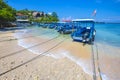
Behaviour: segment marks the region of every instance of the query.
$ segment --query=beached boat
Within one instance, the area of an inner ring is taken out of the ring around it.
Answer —
[[[94,19],[75,19],[71,21],[75,24],[78,24],[80,26],[77,26],[77,30],[72,33],[71,36],[74,41],[78,41],[86,43],[92,43],[94,40],[96,31],[94,27],[95,21],[94,23]]]
[[[42,27],[43,28],[47,28],[49,25],[50,24],[44,23]]]
[[[55,28],[55,30],[59,31],[60,27],[64,26],[62,25],[66,23],[64,22],[57,22]]]
[[[53,29],[55,26],[51,24],[48,26],[49,29]]]
[[[70,25],[64,25],[64,26],[60,28],[59,32],[64,34],[68,34],[72,33],[73,29],[72,31],[72,26]]]
[[[55,23],[49,23],[51,24],[47,27],[50,29],[54,29],[55,28],[57,24]]]
[[[58,32],[64,34],[68,34],[72,33],[74,28],[73,29],[74,25],[73,27],[72,23],[64,23],[63,25],[59,27]]]

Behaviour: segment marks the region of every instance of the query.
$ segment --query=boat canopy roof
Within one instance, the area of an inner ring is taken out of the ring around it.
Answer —
[[[94,22],[94,19],[73,19],[72,22]]]

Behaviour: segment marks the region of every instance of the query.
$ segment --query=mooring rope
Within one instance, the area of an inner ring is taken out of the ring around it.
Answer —
[[[94,52],[93,45],[91,45],[92,51],[92,61],[93,73],[93,80],[96,80],[96,71],[95,65],[95,61],[94,57],[95,59]]]
[[[100,67],[99,61],[99,57],[98,53],[99,55],[98,48],[97,44],[95,44],[96,48],[97,60],[98,70],[100,78],[100,80],[102,80],[102,77]]]
[[[93,71],[93,80],[97,80],[96,69],[97,68],[99,75],[100,79],[101,80],[102,80],[101,70],[100,69],[99,58],[99,54],[98,47],[96,43],[93,44],[95,45],[91,45],[92,51],[92,59]],[[96,62],[95,60],[95,51],[96,52]],[[97,63],[97,67],[95,66],[95,62]],[[95,50],[94,48],[95,46]]]

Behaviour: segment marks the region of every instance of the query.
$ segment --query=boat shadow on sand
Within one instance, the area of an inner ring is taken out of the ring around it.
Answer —
[[[74,41],[71,42],[78,42],[84,46],[89,45],[94,45],[94,42],[90,43],[83,42],[77,41],[72,40]]]

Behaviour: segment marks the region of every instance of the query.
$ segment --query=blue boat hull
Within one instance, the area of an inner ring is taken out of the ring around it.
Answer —
[[[92,43],[94,41],[95,33],[94,35],[95,31],[94,28],[86,29],[88,28],[83,28],[79,30],[72,33],[71,36],[74,41],[77,41],[87,43]]]

